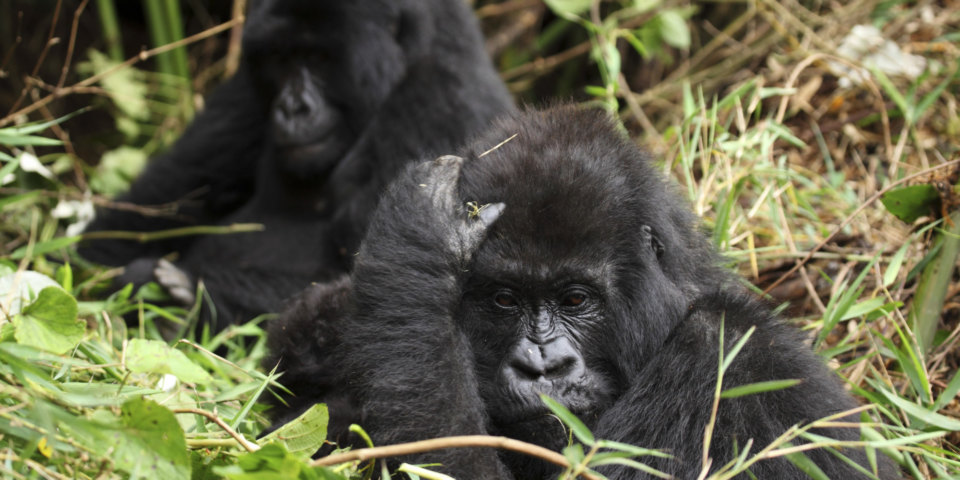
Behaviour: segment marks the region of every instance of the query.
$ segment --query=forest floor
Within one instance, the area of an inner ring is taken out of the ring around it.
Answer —
[[[604,2],[569,0],[473,1],[496,65],[518,100],[536,106],[564,98],[616,111],[632,138],[662,161],[662,169],[674,179],[731,267],[809,335],[811,345],[849,386],[875,424],[863,438],[895,458],[909,478],[960,478],[960,279],[954,270],[960,245],[960,104],[960,1],[846,0],[842,1]],[[171,346],[151,327],[157,317],[191,323],[197,312],[155,307],[156,291],[102,295],[104,282],[118,273],[81,261],[73,247],[93,205],[123,190],[149,157],[174,141],[206,94],[228,74],[239,50],[235,31],[241,24],[231,5],[208,7],[182,1],[182,30],[167,42],[198,35],[185,46],[186,75],[156,58],[135,60],[143,45],[166,44],[150,37],[146,23],[157,16],[121,1],[112,22],[86,1],[18,0],[0,5],[0,294],[5,299],[19,281],[38,292],[53,284],[63,287],[39,306],[37,334],[27,335],[23,316],[0,314],[0,476],[15,478],[241,478],[285,468],[303,478],[321,478],[301,454],[318,439],[300,424],[306,447],[286,444],[286,450],[261,449],[252,441],[265,424],[259,399],[275,377],[258,367],[265,351],[261,318],[212,336],[200,331]],[[122,315],[140,314],[140,328],[126,329]],[[133,67],[115,70],[116,60],[128,58]],[[111,45],[109,25],[123,36]]]

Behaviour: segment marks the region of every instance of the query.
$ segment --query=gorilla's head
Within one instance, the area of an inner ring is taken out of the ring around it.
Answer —
[[[564,439],[559,421],[549,415],[538,395],[543,392],[589,422],[614,402],[646,358],[655,353],[684,311],[699,286],[722,280],[701,235],[694,231],[694,219],[635,145],[619,134],[605,114],[567,107],[505,119],[466,152],[460,187],[460,198],[478,203],[502,202],[507,205],[476,254],[467,276],[459,321],[473,348],[482,396],[495,429],[500,433],[549,446]],[[513,139],[487,154],[482,152],[514,135]]]
[[[418,63],[435,56],[443,57],[471,57],[481,41],[470,28],[464,36],[443,31],[445,25],[462,25],[473,20],[465,6],[443,0],[368,0],[346,1],[311,0],[260,0],[251,6],[243,38],[244,58],[263,96],[263,107],[270,112],[272,139],[280,154],[276,156],[282,167],[296,176],[310,178],[328,172],[360,138],[373,117],[406,81]]]

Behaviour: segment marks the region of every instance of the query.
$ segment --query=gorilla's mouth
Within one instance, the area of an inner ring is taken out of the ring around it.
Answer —
[[[307,142],[302,143],[281,145],[279,147],[282,154],[285,158],[295,161],[316,161],[319,159],[337,159],[341,157],[349,143],[342,138],[335,135],[332,135]]]
[[[559,403],[576,416],[581,418],[596,408],[596,399],[580,387],[571,385],[566,388],[553,388],[532,390],[527,392],[512,392],[513,401],[503,403],[512,406],[491,412],[491,417],[500,424],[552,421],[558,421],[552,411],[541,401],[540,394],[542,393]]]

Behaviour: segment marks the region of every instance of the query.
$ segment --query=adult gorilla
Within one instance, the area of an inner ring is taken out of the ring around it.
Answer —
[[[716,469],[750,446],[756,452],[790,427],[844,411],[856,405],[792,329],[783,324],[762,304],[741,292],[735,279],[717,265],[715,254],[697,230],[693,216],[644,157],[602,114],[566,107],[543,112],[530,112],[502,121],[462,155],[410,166],[388,189],[372,219],[350,279],[313,287],[271,327],[271,344],[285,374],[281,381],[295,392],[293,410],[327,399],[354,417],[337,422],[359,421],[378,445],[452,435],[487,433],[512,437],[559,450],[568,439],[564,429],[544,407],[537,394],[547,394],[581,417],[598,437],[669,451],[675,458],[644,458],[653,467],[687,480],[700,473],[703,438],[714,396],[721,328],[726,351],[752,327],[757,328],[724,377],[723,388],[777,379],[801,379],[801,383],[788,389],[721,400],[709,454]],[[440,470],[457,478],[551,478],[550,467],[536,460],[480,449],[452,449],[403,459],[411,463],[442,462]],[[864,478],[862,473],[823,449],[806,453],[832,479]],[[750,468],[756,478],[799,479],[807,476],[783,457],[759,462]],[[603,467],[608,478],[647,478],[645,473],[620,467]],[[845,440],[858,440],[858,429],[819,429],[818,434]],[[846,449],[843,453],[868,469],[864,452]],[[486,155],[479,153],[515,134],[516,138]],[[881,460],[881,477],[895,476]]]
[[[276,309],[280,300],[313,281],[322,281],[347,270],[380,191],[407,160],[449,151],[486,127],[494,116],[514,109],[510,98],[482,47],[482,36],[466,3],[458,0],[371,0],[353,1],[267,0],[252,4],[244,34],[244,56],[238,73],[208,97],[207,105],[171,150],[151,163],[120,201],[141,205],[177,204],[176,216],[155,217],[117,210],[101,210],[87,231],[118,230],[148,231],[215,223],[253,222],[265,224],[264,232],[220,236],[179,238],[147,243],[119,240],[92,241],[79,250],[84,258],[110,265],[128,265],[126,279],[141,283],[156,277],[179,299],[190,304],[196,280],[202,280],[215,301],[220,325]],[[174,266],[157,259],[175,250],[181,254]]]

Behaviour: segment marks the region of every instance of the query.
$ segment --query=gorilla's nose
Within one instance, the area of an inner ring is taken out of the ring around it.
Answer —
[[[569,340],[563,337],[550,339],[544,343],[539,343],[524,337],[514,348],[506,366],[508,375],[521,382],[534,382],[542,379],[552,381],[580,377],[584,369],[584,363],[577,350]]]

